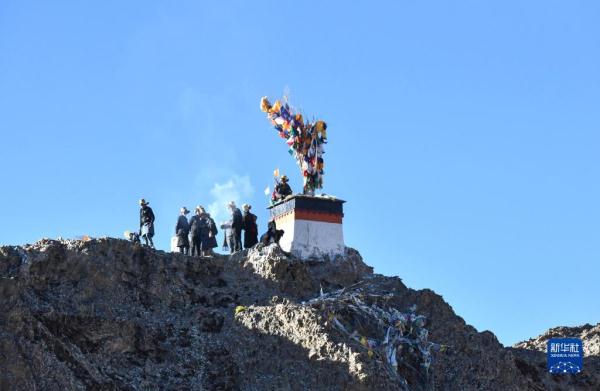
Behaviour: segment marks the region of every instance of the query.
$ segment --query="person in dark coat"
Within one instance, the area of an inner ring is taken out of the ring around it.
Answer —
[[[285,174],[281,178],[281,182],[278,183],[275,188],[274,191],[272,199],[275,202],[283,200],[288,196],[293,194],[293,192],[291,188],[288,183],[288,178]]]
[[[201,235],[204,223],[201,217],[204,210],[200,205],[195,208],[195,215],[190,218],[189,224],[190,230],[191,252],[191,256],[201,256]]]
[[[227,206],[230,215],[230,219],[220,225],[221,229],[224,230],[224,242],[223,249],[228,248],[231,254],[241,249],[241,242],[238,238],[241,234],[241,230],[242,222],[241,213],[238,208],[236,208],[235,204],[232,200]],[[238,237],[238,228],[240,232]]]
[[[258,243],[258,229],[256,221],[257,221],[257,216],[250,212],[251,205],[246,204],[242,205],[243,213],[242,218],[244,234],[244,248],[247,249],[252,247]]]
[[[149,202],[142,198],[139,202],[140,206],[140,222],[139,235],[144,239],[145,245],[154,248],[152,237],[154,236],[154,225],[155,217],[152,209],[148,206]]]
[[[284,230],[277,230],[275,221],[270,221],[268,224],[268,231],[261,236],[260,240],[264,245],[268,245],[272,243],[277,243],[278,245],[281,238],[284,234]]]
[[[209,232],[210,232],[209,236],[208,251],[209,255],[214,255],[214,253],[213,249],[217,247],[218,247],[218,245],[216,237],[218,233],[218,230],[215,222],[212,218],[209,213],[206,213],[207,218],[209,223]]]
[[[182,254],[188,255],[189,251],[190,245],[188,237],[190,228],[186,215],[190,212],[185,206],[180,209],[180,215],[178,218],[177,223],[175,228],[175,232],[177,237],[177,246]]]
[[[241,212],[236,206],[234,201],[230,201],[228,205],[232,218],[231,219],[231,228],[233,231],[235,236],[234,247],[235,245],[234,251],[241,251],[242,247],[241,234],[243,227],[243,220]]]
[[[200,239],[201,257],[210,256],[212,249],[212,241],[211,220],[208,214],[204,209],[201,209],[200,222]]]

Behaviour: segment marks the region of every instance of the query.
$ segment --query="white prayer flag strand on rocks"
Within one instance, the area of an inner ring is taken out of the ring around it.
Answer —
[[[392,307],[381,305],[386,299],[394,296],[370,294],[360,287],[366,283],[362,281],[353,286],[324,294],[303,304],[321,310],[330,327],[342,333],[347,338],[356,342],[365,350],[370,358],[382,361],[391,375],[403,386],[407,386],[407,382],[402,373],[407,369],[418,372],[420,376],[427,378],[433,359],[432,352],[445,351],[448,347],[428,341],[429,332],[424,327],[426,323],[425,316],[416,314],[416,306],[411,306],[407,312],[403,313]]]

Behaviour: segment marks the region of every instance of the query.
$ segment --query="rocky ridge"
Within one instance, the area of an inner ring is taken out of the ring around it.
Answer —
[[[593,325],[587,324],[577,327],[571,327],[561,326],[550,329],[540,336],[524,341],[518,343],[513,346],[516,348],[521,348],[546,352],[548,340],[552,338],[578,338],[582,340],[583,344],[584,357],[593,356],[600,356],[600,323]]]
[[[217,256],[201,260],[178,254],[155,251],[120,239],[94,239],[87,241],[62,241],[44,240],[28,246],[0,247],[0,389],[14,390],[434,390],[595,390],[600,388],[600,357],[593,355],[587,357],[583,374],[556,377],[545,372],[545,355],[529,345],[505,349],[490,331],[479,332],[464,322],[441,297],[430,290],[414,290],[405,286],[399,278],[375,274],[354,249],[332,262],[302,262],[282,252],[277,246],[259,246],[233,256]]]

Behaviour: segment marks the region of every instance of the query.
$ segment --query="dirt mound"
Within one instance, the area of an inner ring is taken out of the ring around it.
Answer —
[[[181,255],[151,250],[116,238],[84,241],[42,241],[27,247],[0,247],[0,389],[15,390],[385,390],[448,390],[599,389],[599,360],[588,356],[582,375],[554,378],[545,372],[545,354],[533,350],[504,348],[490,331],[480,333],[465,323],[440,296],[429,290],[409,290],[399,278],[376,275],[355,250],[348,249],[345,256],[331,262],[302,262],[282,252],[277,246],[259,246],[231,257],[221,256],[201,260]]]

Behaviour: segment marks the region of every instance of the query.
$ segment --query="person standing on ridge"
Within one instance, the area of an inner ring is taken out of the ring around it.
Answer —
[[[209,222],[209,238],[208,253],[209,257],[214,255],[214,251],[212,250],[217,247],[218,247],[218,245],[216,237],[218,233],[218,230],[215,222],[212,218],[210,214],[207,211],[206,216]]]
[[[211,226],[211,221],[210,217],[202,207],[201,209],[201,213],[199,217],[200,226],[200,239],[201,257],[205,257],[210,256],[212,249],[212,242],[211,237],[212,233]]]
[[[241,251],[242,247],[241,237],[241,233],[243,226],[243,220],[241,212],[239,208],[237,208],[234,201],[229,201],[228,207],[231,213],[232,218],[231,219],[231,229],[233,230],[235,238],[234,245],[235,245],[234,252]]]
[[[257,221],[257,216],[250,212],[251,206],[252,205],[244,204],[242,206],[243,211],[243,215],[242,217],[243,221],[244,239],[244,248],[247,249],[253,247],[258,241],[258,229],[256,221]]]
[[[152,238],[154,235],[154,225],[155,217],[152,209],[148,206],[149,202],[148,202],[143,198],[139,200],[140,207],[140,225],[139,234],[144,240],[146,246],[149,246],[154,249],[155,248],[153,242]]]
[[[275,187],[272,199],[275,202],[283,200],[288,196],[292,195],[293,193],[292,189],[291,188],[288,183],[289,179],[285,174],[281,178],[281,182],[277,183],[276,187]]]
[[[223,222],[220,226],[224,233],[223,249],[224,251],[229,250],[230,254],[234,254],[236,246],[235,241],[236,241],[235,236],[235,231],[232,227],[232,218],[227,221]]]
[[[177,246],[180,250],[180,253],[187,255],[189,254],[189,249],[190,245],[188,237],[190,227],[186,215],[190,212],[185,206],[180,209],[180,214],[178,218],[177,223],[175,228],[175,232],[177,237]]]
[[[201,238],[203,226],[204,223],[202,219],[202,215],[204,211],[203,207],[197,206],[195,209],[195,215],[190,218],[189,223],[190,230],[191,248],[191,256],[201,256]]]

